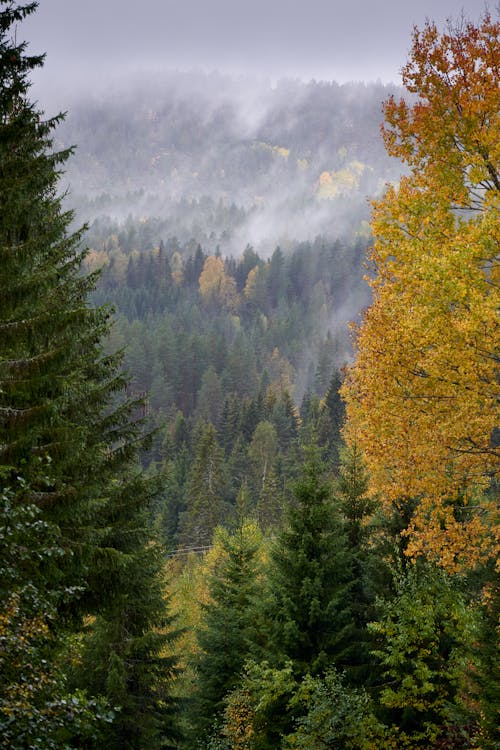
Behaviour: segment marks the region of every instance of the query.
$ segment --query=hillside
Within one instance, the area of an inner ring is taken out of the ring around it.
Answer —
[[[379,132],[382,102],[394,90],[380,84],[344,84],[282,80],[273,85],[265,81],[230,78],[217,73],[171,73],[120,84],[112,91],[68,102],[69,116],[57,132],[62,145],[79,144],[65,177],[70,187],[70,202],[86,221],[105,216],[118,220],[156,217],[161,225],[154,242],[173,234],[181,240],[218,243],[223,254],[240,255],[248,242],[262,250],[263,246],[288,240],[310,240],[320,233],[333,237],[353,233],[369,215],[368,199],[381,192],[385,182],[399,179],[400,164],[386,155]]]

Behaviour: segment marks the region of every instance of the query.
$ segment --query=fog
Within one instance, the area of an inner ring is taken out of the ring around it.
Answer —
[[[379,195],[387,182],[399,179],[401,166],[386,155],[379,132],[383,102],[392,93],[399,97],[403,92],[394,86],[313,82],[285,79],[274,83],[262,78],[224,76],[218,73],[207,74],[200,72],[172,72],[130,79],[127,83],[83,97],[77,94],[69,99],[67,120],[57,131],[56,147],[78,145],[61,183],[68,192],[67,204],[77,209],[77,220],[91,222],[102,216],[119,223],[128,218],[149,222],[153,242],[174,235],[182,242],[192,239],[213,250],[217,245],[224,254],[239,255],[249,243],[265,256],[279,243],[285,250],[289,242],[311,239],[318,235],[341,236],[356,234],[369,216],[369,199]]]
[[[399,83],[399,72],[407,56],[413,25],[422,26],[428,16],[442,26],[449,17],[457,18],[463,10],[476,19],[485,6],[482,0],[420,0],[385,0],[381,3],[370,0],[308,0],[201,0],[144,0],[139,4],[130,0],[42,0],[36,13],[23,23],[23,38],[27,38],[35,52],[47,51],[45,72],[37,77],[46,93],[65,80],[73,88],[84,89],[118,74],[130,75],[132,71],[159,68],[218,70],[232,74],[264,75],[276,80],[285,76],[330,80]]]
[[[398,89],[399,73],[407,57],[414,23],[421,27],[429,16],[442,28],[448,18],[458,18],[462,11],[476,19],[485,7],[482,1],[470,0],[464,10],[462,0],[388,0],[383,3],[331,0],[182,0],[144,0],[139,6],[126,0],[85,0],[45,0],[20,26],[18,37],[27,39],[30,51],[47,53],[44,67],[33,74],[33,95],[47,115],[64,109],[70,114],[58,134],[58,145],[78,145],[61,185],[69,190],[67,204],[77,209],[77,221],[90,221],[105,216],[119,223],[130,217],[156,221],[156,241],[166,234],[218,245],[223,252],[239,254],[249,242],[264,252],[278,242],[309,239],[319,234],[337,235],[356,234],[369,216],[369,200],[379,194],[387,182],[398,180],[401,168],[385,155],[379,133],[382,101]],[[207,197],[227,208],[228,220],[207,209]]]

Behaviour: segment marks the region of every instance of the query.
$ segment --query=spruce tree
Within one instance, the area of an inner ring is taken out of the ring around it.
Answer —
[[[317,424],[318,440],[321,446],[325,446],[327,453],[335,468],[337,468],[339,463],[339,453],[341,445],[341,440],[340,433],[345,417],[345,409],[339,393],[342,382],[341,375],[338,370],[334,371],[324,397],[321,402],[321,408],[318,417]]]
[[[301,677],[306,674],[318,674],[330,664],[337,650],[346,623],[342,605],[350,577],[347,544],[342,520],[333,502],[331,484],[325,477],[325,470],[319,457],[317,447],[312,447],[301,475],[294,488],[294,502],[289,509],[286,527],[278,538],[273,549],[270,571],[270,598],[267,615],[271,625],[271,648],[277,656],[278,664],[290,659],[293,664],[295,677]]]
[[[209,584],[211,602],[204,608],[202,625],[197,634],[198,643],[201,649],[196,659],[197,683],[197,694],[192,707],[194,734],[199,737],[220,717],[224,706],[224,698],[237,684],[245,662],[252,650],[256,639],[256,603],[258,595],[258,553],[261,540],[260,533],[256,525],[243,520],[233,534],[221,529],[216,532],[224,547],[224,555],[211,576]]]
[[[6,484],[23,475],[28,491],[16,496],[16,502],[37,506],[41,512],[41,520],[57,531],[56,545],[62,552],[58,567],[40,560],[39,575],[46,578],[48,589],[60,587],[73,595],[59,598],[52,628],[78,630],[86,617],[96,617],[103,637],[111,644],[118,622],[127,619],[129,641],[135,641],[136,659],[121,664],[128,671],[127,689],[148,661],[159,656],[156,628],[163,601],[156,583],[160,561],[149,561],[139,589],[137,575],[151,546],[145,523],[145,512],[157,489],[154,482],[145,483],[134,463],[144,444],[143,425],[139,405],[123,396],[127,383],[119,370],[121,355],[105,355],[103,343],[109,329],[109,310],[89,307],[88,298],[97,277],[82,274],[81,231],[70,233],[71,212],[64,210],[57,192],[59,171],[71,152],[52,152],[52,136],[61,116],[46,120],[28,99],[30,71],[42,64],[43,57],[26,55],[26,44],[15,42],[15,25],[36,9],[37,3],[20,4],[2,0],[0,7],[0,464]],[[89,662],[86,674],[78,674],[76,685],[86,684],[100,694],[114,696],[107,688],[108,678],[96,681],[94,675],[103,665]],[[143,747],[144,736],[154,748],[169,727],[158,730],[154,739],[149,729],[140,738],[143,715],[136,713],[137,737],[131,747]],[[153,699],[147,704],[152,715],[159,710],[159,701]],[[129,614],[140,609],[141,617],[135,620]],[[124,716],[123,712],[114,725],[116,733]],[[125,719],[133,722],[134,705]]]
[[[359,449],[355,444],[340,450],[340,469],[335,488],[336,504],[344,520],[347,547],[349,554],[349,580],[343,600],[344,619],[346,623],[343,638],[335,658],[337,669],[345,671],[346,682],[351,686],[363,686],[369,680],[374,681],[378,672],[375,660],[371,652],[373,645],[367,625],[375,615],[375,598],[377,593],[381,593],[379,580],[382,561],[376,554],[373,543],[374,524],[372,519],[376,502],[368,495],[368,478]]]
[[[9,486],[3,473],[0,494],[0,747],[10,750],[50,750],[97,746],[105,741],[106,729],[113,718],[113,711],[101,701],[90,700],[80,691],[69,693],[68,681],[61,664],[52,658],[56,649],[64,646],[64,640],[54,627],[58,602],[69,593],[46,574],[49,566],[57,567],[65,552],[58,544],[57,528],[42,519],[42,511],[30,502],[30,488],[20,476]]]
[[[181,541],[184,545],[206,546],[210,544],[216,526],[224,521],[227,516],[227,509],[224,500],[225,483],[223,469],[223,452],[218,443],[215,428],[211,423],[202,423],[199,427],[199,432],[187,497],[187,508],[182,518]]]

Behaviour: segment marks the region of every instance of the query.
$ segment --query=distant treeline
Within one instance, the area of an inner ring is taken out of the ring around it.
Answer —
[[[386,155],[380,135],[381,102],[397,89],[379,84],[338,84],[321,82],[280,81],[274,88],[262,83],[242,83],[219,75],[177,73],[140,81],[118,94],[74,101],[69,116],[57,131],[62,144],[79,144],[65,177],[70,186],[71,205],[78,208],[83,218],[92,220],[105,214],[124,220],[131,213],[134,218],[159,216],[170,225],[167,234],[176,234],[182,243],[193,237],[204,244],[212,232],[226,255],[241,251],[243,239],[255,245],[266,238],[276,243],[285,235],[311,241],[316,234],[352,232],[369,214],[367,198],[380,192],[386,182],[400,179],[401,165]]]
[[[338,393],[341,368],[350,354],[346,317],[355,318],[366,295],[360,273],[367,242],[363,239],[351,244],[318,237],[314,242],[298,243],[286,254],[277,246],[266,260],[248,245],[240,258],[226,258],[170,237],[152,248],[146,237],[147,223],[129,223],[110,236],[101,235],[99,247],[90,251],[87,261],[91,269],[104,262],[95,301],[114,304],[117,312],[112,334],[112,348],[126,346],[125,363],[130,376],[131,394],[148,394],[145,407],[153,424],[159,428],[151,450],[142,457],[146,466],[167,460],[169,478],[157,510],[167,545],[208,543],[217,523],[227,523],[233,517],[240,488],[246,487],[249,505],[258,509],[261,524],[279,523],[298,460],[297,448],[313,426],[332,461],[336,461],[343,410]],[[212,502],[212,517],[189,531],[189,515],[203,516],[197,502],[208,490],[196,473],[203,475],[208,452],[213,462],[210,496],[218,489],[217,501]],[[257,454],[266,456],[265,472]],[[145,249],[136,249],[144,238]]]

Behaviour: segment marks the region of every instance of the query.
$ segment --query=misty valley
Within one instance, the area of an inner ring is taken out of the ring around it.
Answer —
[[[440,32],[430,20],[414,36],[401,87],[376,83],[279,80],[194,71],[136,74],[86,94],[77,85],[64,103],[65,116],[40,111],[30,97],[30,75],[44,64],[18,39],[36,4],[0,1],[0,748],[21,750],[497,750],[498,664],[498,376],[500,201],[499,117],[500,25],[488,13]]]

